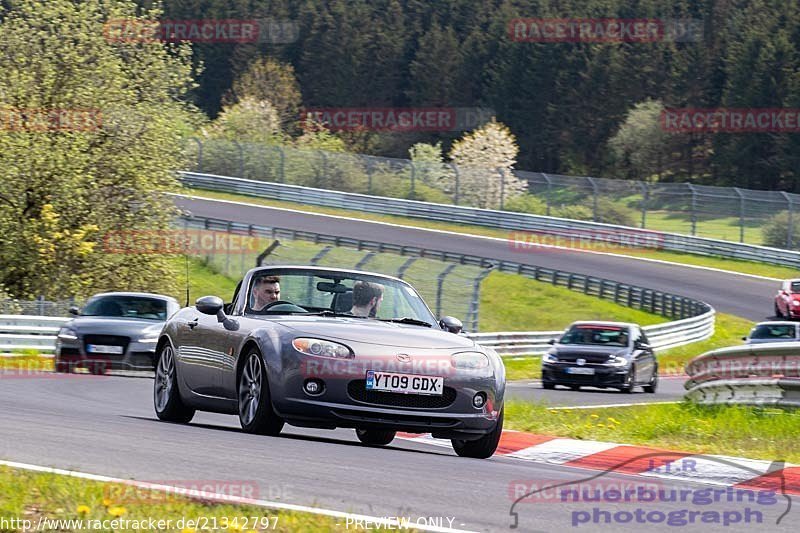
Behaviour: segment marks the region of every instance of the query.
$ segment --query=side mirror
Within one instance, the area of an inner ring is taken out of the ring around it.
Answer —
[[[745,336],[743,337],[742,338],[743,341],[747,341],[747,337]]]
[[[633,348],[638,349],[645,350],[650,349],[650,345],[646,343],[640,341],[636,341]]]
[[[461,332],[463,328],[463,324],[459,319],[449,316],[445,316],[440,319],[439,324],[442,329],[447,331],[451,333],[457,334]]]
[[[555,345],[556,343],[556,339],[549,339],[547,342],[548,345]]]
[[[205,296],[198,299],[195,304],[198,311],[204,314],[211,315],[216,315],[223,309],[224,303],[221,298],[214,296]]]
[[[78,307],[76,306],[72,306],[68,309],[68,313],[71,315],[78,316],[80,313],[80,311]]]

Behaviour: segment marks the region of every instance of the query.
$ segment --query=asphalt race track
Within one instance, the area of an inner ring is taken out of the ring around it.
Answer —
[[[189,426],[158,422],[152,407],[152,379],[111,376],[32,374],[0,371],[0,424],[0,459],[165,484],[195,480],[258,485],[257,498],[380,517],[439,518],[454,518],[452,528],[477,531],[504,531],[514,522],[510,512],[521,487],[597,478],[599,473],[560,465],[540,464],[499,456],[486,460],[460,459],[448,448],[398,439],[385,449],[361,446],[352,430],[323,431],[287,427],[278,439],[242,434],[237,417],[200,413]],[[176,203],[196,215],[464,253],[596,275],[705,300],[721,311],[760,321],[770,314],[776,282],[749,277],[616,257],[561,250],[535,253],[515,252],[503,241],[433,232],[269,208],[181,198]],[[564,503],[547,498],[514,506],[519,513],[519,531],[555,531],[638,530],[675,531],[675,525],[593,521],[579,524],[575,521],[596,509],[612,512],[640,509],[665,512],[742,510],[742,503],[696,504],[692,502],[624,503]],[[544,392],[536,382],[517,382],[509,385],[508,396],[546,402],[554,406],[597,405],[678,399],[683,392],[682,379],[662,379],[658,394],[623,394],[591,388],[579,393],[564,389]],[[763,529],[794,531],[792,513],[777,526],[775,520],[787,510],[785,502],[763,509]],[[683,524],[681,531],[736,531],[752,529],[753,525]],[[602,483],[619,486],[642,485],[641,477],[601,473]],[[702,484],[658,479],[659,488],[695,491],[706,487]]]
[[[506,242],[500,240],[438,232],[367,221],[320,215],[282,209],[192,198],[176,198],[177,205],[195,215],[260,225],[279,227],[402,245],[474,255],[597,276],[690,297],[710,303],[717,311],[759,321],[772,317],[773,297],[779,286],[778,282],[746,276],[610,255],[605,255],[558,249],[530,251],[516,251]],[[535,324],[531,324],[532,331],[537,329]]]
[[[278,439],[241,433],[236,416],[200,414],[187,426],[157,422],[152,409],[152,380],[85,375],[21,375],[0,372],[0,427],[4,428],[0,445],[0,457],[6,460],[70,469],[102,475],[158,483],[176,484],[178,480],[224,481],[258,486],[258,498],[376,516],[435,517],[454,517],[453,528],[476,531],[507,531],[512,522],[509,512],[520,484],[525,487],[581,480],[598,476],[597,472],[561,466],[537,464],[497,456],[487,460],[460,459],[450,449],[396,440],[388,448],[371,448],[358,444],[352,430],[316,431],[288,427]],[[574,528],[575,512],[633,510],[661,511],[742,509],[742,504],[699,505],[686,502],[576,504],[555,502],[551,499],[519,504],[519,531],[596,530],[640,530],[645,524],[610,524],[593,522]],[[784,502],[763,508],[763,528],[781,530],[774,522],[787,509]],[[642,478],[605,473],[602,486],[642,486]],[[650,479],[661,488],[698,490],[706,487],[702,484]],[[683,526],[680,531],[737,531],[743,528],[706,525]],[[646,524],[649,530],[676,531],[674,526]],[[782,522],[786,531],[793,530],[791,513]],[[347,531],[343,520],[339,531]]]
[[[657,392],[652,394],[642,392],[641,387],[637,387],[633,394],[622,393],[616,389],[604,389],[588,387],[584,387],[579,391],[573,391],[566,387],[558,386],[553,390],[544,390],[539,380],[524,380],[508,382],[506,392],[507,398],[544,403],[555,407],[626,404],[631,403],[644,403],[674,401],[680,400],[685,392],[684,385],[685,379],[676,377],[660,377]]]

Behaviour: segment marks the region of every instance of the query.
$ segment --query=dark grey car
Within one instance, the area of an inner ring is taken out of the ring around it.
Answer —
[[[658,377],[658,365],[656,357],[643,330],[638,325],[629,323],[592,321],[594,322],[574,322],[559,339],[550,342],[554,345],[542,358],[542,384],[545,389],[553,389],[557,385],[566,385],[577,391],[582,386],[616,388],[629,393],[637,386],[642,386],[645,392],[656,392]]]
[[[285,423],[313,428],[355,427],[359,439],[366,444],[383,445],[391,442],[397,432],[432,433],[434,437],[451,439],[458,455],[484,458],[493,455],[502,431],[505,369],[497,353],[459,334],[460,322],[447,316],[438,322],[416,291],[402,280],[373,273],[327,268],[290,266],[257,268],[248,272],[237,288],[231,303],[224,306],[221,299],[212,296],[199,299],[194,307],[184,308],[168,321],[158,343],[158,361],[154,390],[155,411],[161,420],[187,423],[197,410],[237,414],[245,432],[278,435]],[[380,286],[381,296],[369,300],[374,306],[369,314],[358,311],[366,286]],[[274,296],[279,288],[280,299],[263,305],[257,293],[265,282]]]
[[[157,294],[130,292],[113,292],[93,295],[82,309],[72,308],[70,312],[75,318],[65,323],[58,333],[56,341],[55,364],[56,372],[69,372],[78,367],[87,367],[92,373],[101,374],[110,369],[146,370],[154,368],[155,352],[158,337],[168,317],[178,311],[180,306],[174,298]]]

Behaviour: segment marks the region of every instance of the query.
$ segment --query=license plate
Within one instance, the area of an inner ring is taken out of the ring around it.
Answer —
[[[566,372],[570,374],[587,375],[595,375],[595,368],[575,367],[570,367],[566,369]]]
[[[103,345],[97,345],[87,344],[86,349],[87,353],[93,353],[116,354],[123,354],[123,346]]]
[[[368,371],[366,377],[366,389],[376,391],[395,392],[411,394],[431,395],[435,395],[439,396],[443,394],[444,381],[444,377],[414,375],[408,374],[389,373],[373,371]]]

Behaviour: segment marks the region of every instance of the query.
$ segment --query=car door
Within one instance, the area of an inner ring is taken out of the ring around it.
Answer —
[[[776,298],[778,310],[780,311],[781,315],[785,315],[789,312],[790,286],[790,281],[784,281],[781,286],[779,293]]]
[[[634,361],[636,370],[635,381],[639,383],[646,383],[650,381],[653,372],[655,368],[655,358],[653,350],[649,347],[649,342],[642,329],[637,326],[632,328],[634,356]],[[648,346],[647,348],[636,348],[640,343]]]
[[[181,320],[177,327],[178,333],[178,348],[179,374],[185,383],[194,393],[205,396],[214,396],[219,386],[219,376],[220,356],[210,346],[213,335],[214,327],[218,323],[216,317],[203,314],[193,308],[185,321]]]

